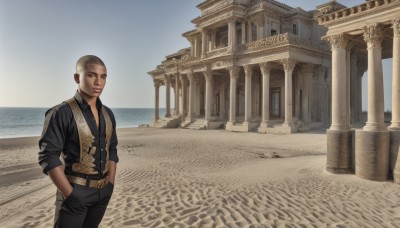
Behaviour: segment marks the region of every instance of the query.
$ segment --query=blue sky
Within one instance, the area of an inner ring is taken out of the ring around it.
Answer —
[[[203,0],[65,0],[61,1],[45,0],[0,0],[0,107],[51,107],[72,96],[77,88],[73,80],[74,67],[77,59],[81,56],[88,54],[94,54],[103,59],[107,66],[109,75],[106,88],[101,97],[104,103],[111,107],[154,107],[154,91],[153,82],[147,72],[155,68],[166,56],[189,46],[188,41],[180,35],[195,28],[190,21],[200,15],[200,11],[195,7]],[[301,7],[306,10],[312,10],[317,5],[327,2],[327,0],[302,0]],[[364,2],[364,0],[354,0],[349,3],[345,1],[338,1],[349,6],[356,5]],[[165,107],[165,91],[160,89],[160,106]],[[280,1],[294,7],[299,6],[299,1],[289,0]],[[385,93],[385,100],[389,99],[390,93]],[[385,104],[385,109],[390,109],[390,105]],[[384,64],[385,71],[390,68]]]

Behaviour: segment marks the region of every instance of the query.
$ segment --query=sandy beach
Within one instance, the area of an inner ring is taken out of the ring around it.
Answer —
[[[400,186],[391,182],[374,182],[361,179],[353,175],[334,175],[325,171],[326,153],[326,135],[323,131],[288,135],[277,135],[250,133],[234,133],[221,130],[203,131],[175,129],[132,128],[118,130],[120,163],[118,164],[117,181],[113,196],[102,223],[100,227],[400,227]],[[55,193],[56,189],[45,175],[41,173],[41,169],[37,163],[38,137],[0,140],[0,227],[52,227],[53,223]]]

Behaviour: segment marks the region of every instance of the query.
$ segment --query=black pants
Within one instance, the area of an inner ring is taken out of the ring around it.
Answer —
[[[100,189],[87,187],[81,185],[73,184],[73,190],[69,197],[65,199],[63,197],[59,191],[57,191],[56,200],[55,223],[54,227],[59,228],[80,228],[78,227],[93,228],[98,227],[104,215],[112,194],[114,186],[110,182],[106,186]]]

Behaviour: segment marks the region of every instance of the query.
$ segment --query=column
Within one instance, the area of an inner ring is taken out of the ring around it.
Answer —
[[[305,125],[311,124],[311,111],[312,111],[310,107],[310,98],[311,82],[314,69],[315,65],[311,64],[304,64],[303,67],[303,102],[302,106],[303,110],[301,110],[302,112],[302,120]]]
[[[155,94],[155,116],[154,118],[156,123],[159,119],[159,90],[160,84],[156,80],[152,81],[154,82]]]
[[[390,144],[390,166],[389,168],[394,177],[394,182],[400,184],[400,157],[398,153],[398,149],[400,144],[400,19],[392,20],[393,28],[393,54],[392,63],[393,67],[392,78],[392,120],[389,129],[391,133],[390,136],[391,137]]]
[[[351,81],[351,51],[352,45],[350,42],[347,47],[346,54],[346,60],[347,64],[346,71],[346,106],[347,118],[346,120],[348,125],[350,126],[351,120],[351,100],[350,102],[351,96],[351,87],[350,89]]]
[[[264,16],[262,15],[260,15],[258,19],[257,17],[257,40],[259,40],[263,39],[264,35]]]
[[[349,126],[347,120],[347,102],[342,101],[346,101],[347,87],[347,80],[346,76],[347,74],[346,49],[348,42],[348,40],[346,36],[342,34],[338,35],[330,36],[329,40],[332,46],[332,123],[330,129],[333,130],[348,130]]]
[[[191,47],[191,56],[195,56],[194,52],[195,48],[193,38],[190,37],[189,40]]]
[[[214,50],[216,47],[216,32],[217,31],[213,30],[211,36],[211,49],[209,50]]]
[[[347,50],[346,50],[349,40],[346,34],[339,34],[328,37],[328,40],[331,44],[332,54],[332,106],[331,110],[332,114],[332,123],[330,127],[327,131],[327,160],[326,167],[327,171],[334,173],[350,173],[354,172],[354,160],[353,151],[354,131],[350,130],[347,118],[347,103],[346,99],[347,95]]]
[[[265,128],[269,127],[270,113],[270,108],[269,104],[270,98],[270,73],[271,67],[270,63],[266,62],[267,63],[262,63],[260,64],[260,68],[262,76],[262,121],[260,126],[259,131],[264,133],[266,132]]]
[[[181,99],[180,103],[182,108],[181,111],[182,117],[185,118],[187,114],[187,99],[186,95],[187,87],[186,82],[182,74],[181,73],[180,77],[182,92],[181,91],[182,96],[180,97]]]
[[[188,114],[187,116],[190,122],[192,120],[194,111],[194,81],[193,74],[190,70],[190,72],[188,72],[187,76],[189,80],[189,102]]]
[[[364,26],[364,39],[367,43],[368,47],[368,120],[364,129],[366,131],[378,131],[386,129],[384,122],[384,99],[383,82],[382,59],[382,48],[381,46],[383,38],[383,34],[382,27],[377,24],[370,26]]]
[[[292,84],[292,76],[294,68],[296,63],[294,60],[290,59],[283,59],[282,61],[285,73],[285,121],[283,125],[288,127],[292,127],[292,117],[293,113],[292,102],[292,89],[293,91]]]
[[[393,20],[393,30],[394,34],[393,39],[393,56],[392,63],[393,67],[392,82],[392,119],[390,129],[393,129],[400,130],[400,19],[396,19],[398,20]]]
[[[236,50],[236,42],[237,44],[236,37],[236,19],[231,19],[228,23],[228,42],[229,48],[232,52]]]
[[[241,22],[242,30],[242,39],[241,44],[245,44],[246,42],[246,22],[244,21]]]
[[[203,73],[205,77],[206,84],[205,99],[205,119],[206,121],[210,121],[211,119],[211,102],[212,90],[211,86],[212,76],[211,70],[207,69],[209,70],[204,71]]]
[[[248,28],[247,32],[248,38],[248,42],[252,42],[253,41],[252,38],[252,24],[249,20],[248,24]]]
[[[175,108],[174,113],[177,117],[180,113],[180,108],[179,110],[180,104],[180,95],[179,78],[179,74],[176,74],[175,77]]]
[[[229,117],[229,121],[232,125],[233,124],[236,122],[236,115],[235,117],[236,111],[236,96],[238,71],[238,68],[236,67],[232,67],[228,68],[230,75],[230,104]]]
[[[202,31],[202,42],[201,57],[204,58],[206,57],[206,53],[207,41],[207,30],[203,28]]]
[[[168,75],[165,75],[166,94],[166,112],[165,117],[167,117],[171,116],[170,107],[170,87],[171,87],[170,83],[170,79]]]
[[[194,38],[194,55],[192,56],[196,57],[200,56],[198,55],[198,51],[199,47],[198,46],[198,39],[196,38]]]
[[[252,102],[251,95],[252,93],[251,82],[253,71],[253,69],[251,65],[246,65],[244,66],[245,78],[245,115],[244,120],[247,124],[248,123],[251,121],[252,115],[251,110],[252,112]]]
[[[389,175],[390,139],[391,134],[387,129],[384,122],[384,101],[382,61],[382,44],[384,27],[379,24],[368,25],[363,27],[364,34],[364,39],[367,43],[368,51],[368,120],[365,127],[361,130],[356,131],[355,140],[355,174],[361,178],[377,181],[386,181]]]

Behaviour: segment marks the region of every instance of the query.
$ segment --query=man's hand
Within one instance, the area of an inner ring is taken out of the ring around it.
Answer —
[[[63,169],[62,166],[58,166],[48,171],[48,175],[52,181],[56,186],[61,193],[63,195],[64,199],[68,198],[70,194],[71,194],[73,189],[71,185],[66,177]]]

